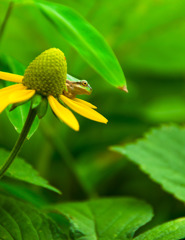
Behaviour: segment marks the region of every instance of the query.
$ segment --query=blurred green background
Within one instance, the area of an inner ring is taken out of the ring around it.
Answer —
[[[92,95],[84,98],[98,107],[98,111],[106,117],[109,121],[107,125],[100,124],[77,116],[80,123],[80,132],[75,132],[57,120],[49,110],[46,117],[41,121],[39,128],[32,138],[26,142],[20,154],[39,171],[41,175],[63,192],[62,200],[79,200],[91,197],[106,196],[135,196],[146,200],[153,205],[156,216],[156,222],[161,222],[185,214],[183,205],[162,190],[160,186],[153,182],[134,165],[119,155],[110,151],[109,146],[131,142],[140,137],[151,127],[171,123],[184,124],[185,114],[185,101],[184,97],[185,85],[185,2],[181,0],[117,0],[113,1],[107,0],[74,0],[54,1],[73,8],[78,12],[102,34],[113,50],[119,61],[126,76],[129,94],[122,92],[111,86],[96,73],[63,38],[61,34],[51,25],[35,7],[19,5],[14,8],[5,30],[0,46],[0,52],[14,58],[26,67],[38,55],[43,51],[52,47],[60,48],[66,55],[68,66],[68,73],[80,79],[87,79],[93,89]],[[4,112],[0,118],[0,146],[10,150],[14,144],[18,136]],[[44,197],[48,197],[52,201],[61,200],[61,197],[44,190],[28,187]],[[8,1],[1,1],[0,6],[0,23],[2,23],[8,7]]]

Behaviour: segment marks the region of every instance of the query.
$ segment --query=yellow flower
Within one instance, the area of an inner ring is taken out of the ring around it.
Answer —
[[[50,105],[52,109],[56,116],[66,124],[73,129],[77,131],[79,130],[79,124],[77,120],[73,114],[65,105],[72,109],[72,110],[85,117],[95,121],[103,123],[108,123],[107,119],[93,109],[97,108],[93,105],[83,100],[76,98],[72,99],[68,97],[63,94],[64,89],[66,88],[64,78],[66,81],[67,73],[67,65],[64,61],[65,58],[63,53],[58,49],[53,48],[44,52],[35,59],[28,67],[25,72],[24,76],[0,71],[0,79],[6,81],[15,82],[16,84],[0,89],[0,113],[10,104],[18,103],[26,101],[30,99],[37,93],[47,98]]]

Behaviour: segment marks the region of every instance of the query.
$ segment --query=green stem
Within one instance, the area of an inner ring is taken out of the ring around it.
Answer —
[[[4,32],[6,26],[9,18],[12,10],[13,8],[14,3],[12,2],[10,2],[8,8],[8,10],[7,11],[4,19],[0,29],[0,42],[2,40],[2,36]]]
[[[28,114],[27,118],[21,133],[10,154],[8,158],[1,169],[0,170],[0,179],[1,179],[7,170],[10,166],[20,150],[28,134],[34,120],[36,116],[36,110],[30,108],[30,110]]]

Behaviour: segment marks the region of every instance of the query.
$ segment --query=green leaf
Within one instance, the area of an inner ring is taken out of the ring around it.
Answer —
[[[0,186],[1,194],[5,193],[17,198],[30,203],[31,204],[39,208],[40,206],[40,208],[46,205],[48,205],[48,202],[45,197],[41,195],[41,192],[37,191],[35,191],[35,188],[28,188],[27,184],[21,184],[13,179],[11,181],[10,177],[9,179],[4,179],[0,181]]]
[[[53,186],[49,185],[47,181],[38,175],[38,172],[32,168],[32,166],[27,163],[21,158],[17,157],[9,168],[6,173],[6,176],[13,178],[39,186],[40,186],[53,191],[57,193],[61,194],[61,192]],[[0,169],[9,155],[9,152],[4,150],[5,149],[0,149]]]
[[[151,220],[152,216],[153,216],[151,207],[143,201],[132,198],[104,198],[106,199],[93,200],[85,202],[81,202],[61,204],[56,205],[52,208],[67,218],[71,226],[70,229],[70,234],[73,240],[97,240],[95,239],[104,240],[119,240],[123,239],[124,240],[131,239],[137,229],[146,223]]]
[[[11,112],[9,111],[11,107],[10,105],[6,110],[7,115],[10,121],[13,125],[18,133],[20,133],[21,132],[27,117],[29,111],[30,105],[30,101],[18,107]],[[5,66],[2,68],[0,69],[3,71],[7,70],[8,67],[10,73],[11,72],[12,72],[16,74],[23,75],[25,69],[23,65],[18,62],[14,59],[8,56],[2,56],[0,59],[0,63],[2,62]],[[34,134],[37,129],[39,125],[39,121],[38,117],[36,117],[29,132],[27,137],[28,139]],[[8,86],[12,84],[13,83],[6,82],[4,83]]]
[[[154,228],[142,234],[133,239],[136,240],[175,240],[184,239],[185,237],[185,218],[181,218],[173,221],[168,222]]]
[[[0,223],[1,221],[0,230],[0,236],[2,240],[41,240],[66,240],[61,230],[52,219],[42,213],[35,208],[29,205],[22,202],[9,197],[7,197],[0,195]]]
[[[171,193],[180,200],[185,201],[185,160],[184,162],[185,156],[185,129],[175,126],[164,126],[158,129],[152,129],[152,131],[146,134],[145,138],[138,141],[134,144],[129,144],[125,146],[115,146],[111,148],[113,150],[125,155],[132,161],[140,166],[141,170],[150,175],[153,180],[162,185],[162,186],[167,192]]]
[[[65,6],[59,4],[42,1],[35,1],[35,3],[41,11],[46,18],[55,26],[62,35],[79,53],[103,78],[116,87],[121,87],[126,86],[126,81],[123,72],[119,63],[111,49],[100,34],[83,18],[77,13],[73,10]]]
[[[9,119],[14,126],[17,132],[20,133],[21,133],[23,127],[25,122],[28,115],[29,110],[30,106],[30,102],[28,102],[18,107],[12,111],[10,113],[9,109],[10,111],[11,106],[7,107],[6,111],[9,118]],[[31,139],[29,138],[34,134],[37,129],[39,125],[39,117],[38,119],[37,115],[34,121],[28,134],[27,139]]]

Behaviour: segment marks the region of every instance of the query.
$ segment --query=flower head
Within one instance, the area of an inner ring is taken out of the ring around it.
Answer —
[[[52,48],[47,50],[42,53],[32,61],[25,71],[24,76],[3,72],[0,71],[0,79],[16,83],[14,85],[0,89],[0,113],[9,105],[11,104],[24,102],[32,98],[36,93],[48,99],[48,101],[53,111],[59,119],[78,132],[79,128],[79,125],[77,120],[71,111],[64,106],[67,106],[79,114],[85,117],[98,122],[107,123],[107,119],[105,118],[95,110],[95,106],[83,100],[79,99],[75,97],[74,93],[66,94],[69,92],[67,88],[73,84],[68,81],[68,84],[66,84],[67,74],[67,66],[66,59],[62,51],[56,48]],[[76,94],[86,94],[84,88],[83,89],[82,93],[80,93],[79,88]],[[84,81],[82,84],[86,84]]]

